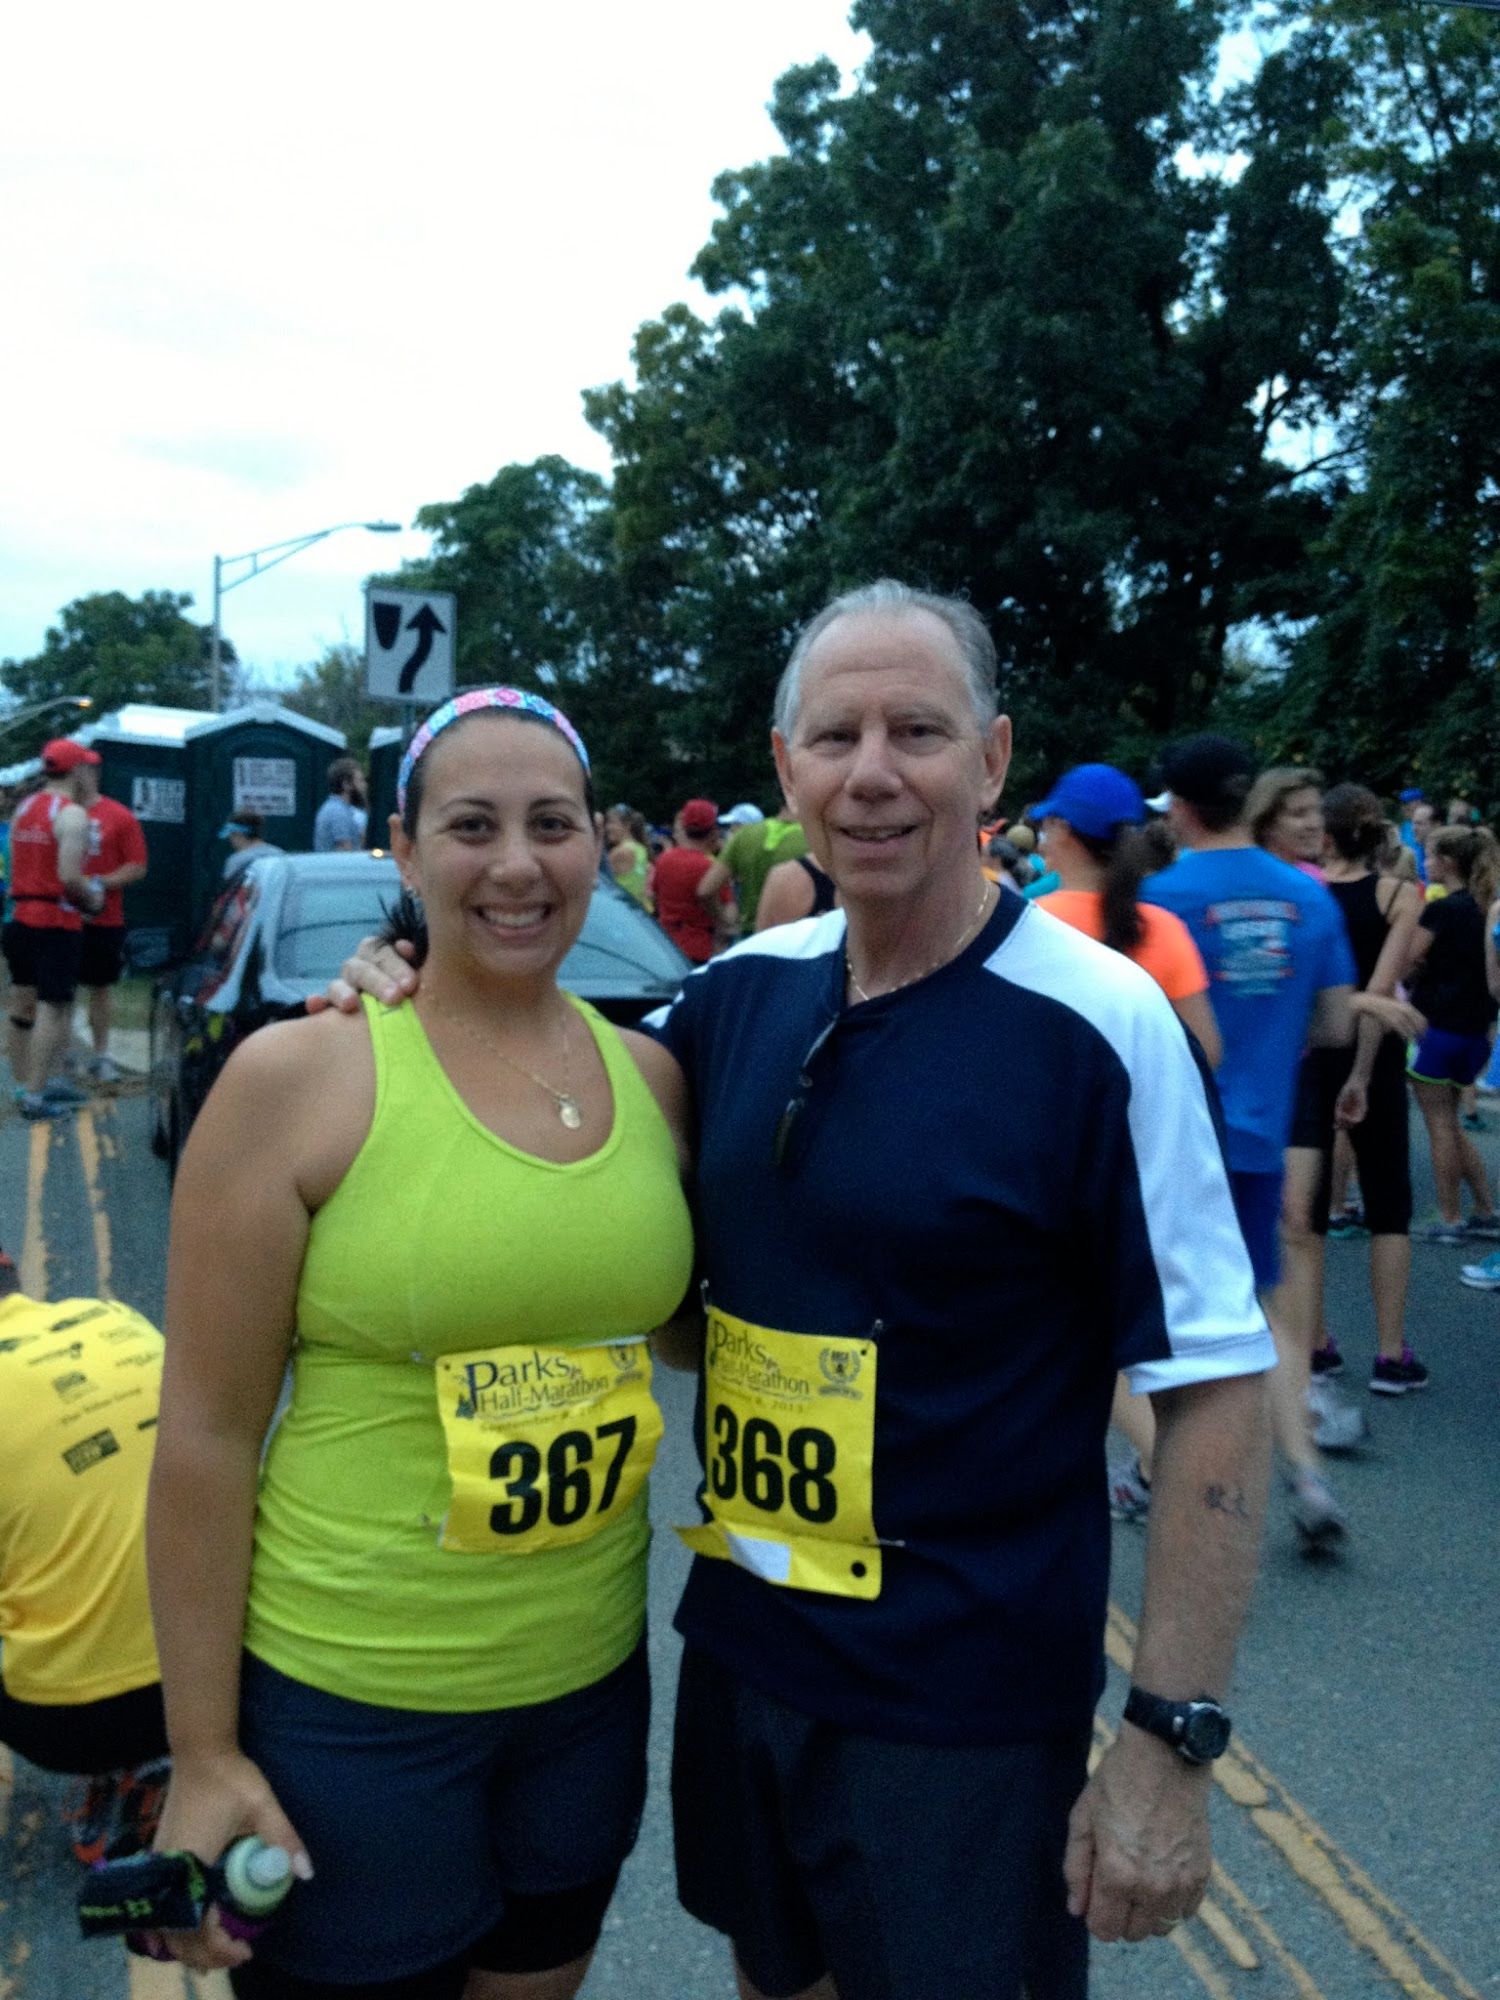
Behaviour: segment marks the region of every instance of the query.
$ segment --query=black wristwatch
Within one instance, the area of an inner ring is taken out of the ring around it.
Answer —
[[[1224,1753],[1229,1744],[1232,1726],[1230,1717],[1220,1704],[1206,1695],[1189,1701],[1173,1701],[1150,1694],[1132,1685],[1123,1708],[1123,1719],[1169,1743],[1189,1764],[1206,1765]]]

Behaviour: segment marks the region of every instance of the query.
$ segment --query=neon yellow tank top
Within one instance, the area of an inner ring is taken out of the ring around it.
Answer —
[[[481,1349],[517,1349],[517,1373],[538,1348],[581,1348],[642,1335],[676,1308],[691,1275],[692,1235],[673,1142],[659,1108],[614,1029],[590,1008],[574,1001],[599,1046],[614,1096],[613,1128],[597,1153],[559,1166],[511,1148],[473,1117],[447,1078],[412,1006],[388,1010],[363,1002],[374,1046],[377,1102],[370,1131],[344,1179],[313,1220],[299,1286],[292,1397],[267,1453],[259,1494],[245,1645],[274,1668],[326,1692],[378,1705],[453,1713],[530,1705],[588,1686],[628,1658],[644,1626],[648,1526],[645,1491],[589,1539],[528,1554],[459,1551],[440,1544],[454,1492],[438,1405],[439,1358]]]

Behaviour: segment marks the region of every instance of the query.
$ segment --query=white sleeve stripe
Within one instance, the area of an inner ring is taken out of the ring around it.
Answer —
[[[1160,1290],[1170,1358],[1139,1366],[1169,1369],[1175,1383],[1263,1369],[1274,1362],[1206,1093],[1180,1021],[1153,979],[1132,962],[1030,905],[987,963],[988,970],[1065,1007],[1089,1024],[1113,1050],[1130,1078],[1129,1123],[1142,1209]]]

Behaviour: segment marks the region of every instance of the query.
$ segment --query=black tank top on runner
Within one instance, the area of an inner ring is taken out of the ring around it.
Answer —
[[[827,913],[835,907],[836,889],[832,878],[809,857],[800,855],[797,859],[812,881],[814,893],[814,901],[809,915],[816,916]]]
[[[1387,913],[1382,911],[1379,894],[1381,877],[1373,873],[1348,881],[1328,881],[1327,887],[1338,903],[1343,917],[1357,968],[1357,987],[1361,992],[1369,986],[1388,935]]]

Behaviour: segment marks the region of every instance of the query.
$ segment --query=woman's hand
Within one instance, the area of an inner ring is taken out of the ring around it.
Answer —
[[[156,1850],[187,1850],[206,1863],[217,1861],[234,1840],[254,1834],[267,1844],[280,1847],[290,1855],[294,1877],[304,1882],[312,1877],[312,1866],[299,1835],[287,1818],[260,1768],[235,1748],[211,1755],[176,1758],[166,1804],[154,1843]],[[197,1972],[223,1969],[244,1963],[251,1955],[250,1945],[227,1934],[212,1907],[196,1931],[164,1931],[151,1934],[175,1957]]]
[[[1420,1040],[1427,1027],[1426,1019],[1415,1006],[1394,996],[1366,992],[1355,996],[1352,1003],[1356,1011],[1365,1013],[1378,1020],[1385,1031],[1410,1042]]]
[[[392,945],[370,935],[362,939],[354,956],[344,962],[340,977],[332,980],[324,994],[310,996],[305,1005],[310,1016],[330,1008],[353,1014],[359,1010],[359,995],[368,993],[384,1006],[394,1006],[416,994],[421,976],[412,962],[416,948],[405,938]]]

